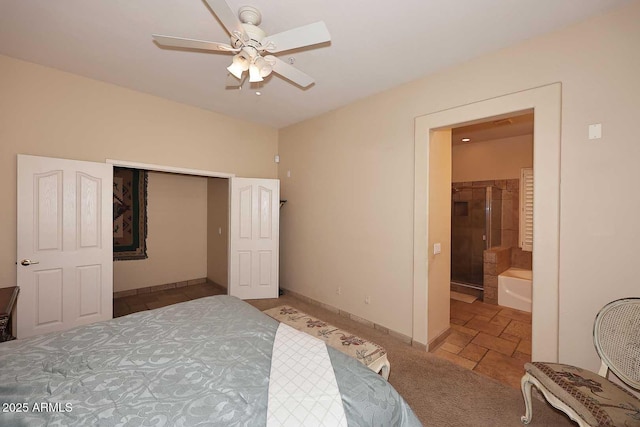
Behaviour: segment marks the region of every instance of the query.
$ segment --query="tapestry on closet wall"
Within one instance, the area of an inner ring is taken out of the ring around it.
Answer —
[[[113,254],[114,260],[127,260],[146,259],[147,213],[147,172],[142,170],[114,167],[113,202]]]

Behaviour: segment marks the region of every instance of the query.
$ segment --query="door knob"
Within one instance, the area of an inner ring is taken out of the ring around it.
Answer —
[[[21,261],[21,265],[26,266],[32,265],[35,264],[39,264],[39,262],[37,261],[33,261],[28,259],[24,259]]]

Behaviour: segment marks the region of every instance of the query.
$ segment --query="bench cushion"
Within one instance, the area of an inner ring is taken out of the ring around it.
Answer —
[[[264,313],[285,324],[323,340],[330,346],[356,359],[367,366],[374,371],[382,374],[386,379],[388,378],[389,364],[386,354],[386,350],[380,346],[372,342],[361,338],[321,320],[313,317],[290,306],[280,306],[271,309],[265,310]]]

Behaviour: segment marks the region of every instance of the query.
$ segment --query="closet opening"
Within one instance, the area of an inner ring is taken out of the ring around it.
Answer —
[[[113,260],[114,318],[146,309],[153,309],[201,297],[227,293],[228,284],[229,230],[229,191],[231,174],[177,168],[108,160],[117,168],[121,167],[146,172],[146,259]],[[126,227],[134,226],[124,221]]]

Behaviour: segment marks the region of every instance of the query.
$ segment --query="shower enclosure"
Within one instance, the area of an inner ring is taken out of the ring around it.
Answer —
[[[501,244],[502,190],[494,186],[466,185],[459,183],[452,183],[451,252],[451,283],[483,291],[483,266],[484,262],[483,257],[484,250]]]

